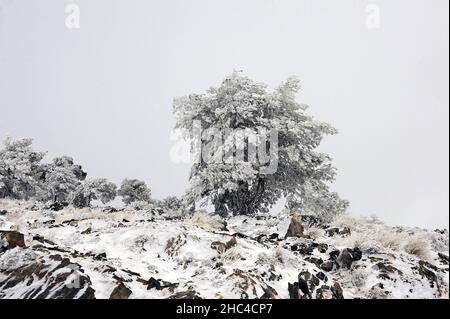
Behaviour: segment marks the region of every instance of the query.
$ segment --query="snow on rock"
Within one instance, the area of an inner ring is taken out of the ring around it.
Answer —
[[[0,216],[0,222],[19,230],[26,236],[26,247],[4,248],[0,252],[0,298],[261,298],[448,298],[448,231],[430,231],[419,229],[389,227],[378,221],[345,216],[328,225],[311,216],[300,216],[305,231],[303,237],[285,237],[292,217],[287,213],[232,217],[225,221],[200,213],[188,218],[170,217],[151,211],[129,211],[103,212],[95,209],[79,211],[69,206],[57,212],[41,208],[30,209],[25,203],[8,203],[8,213]]]

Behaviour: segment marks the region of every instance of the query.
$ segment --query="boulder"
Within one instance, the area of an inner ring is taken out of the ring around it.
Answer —
[[[269,286],[267,286],[265,290],[264,288],[264,292],[263,295],[259,298],[262,299],[276,299],[278,298],[278,294],[276,290],[273,288]]]
[[[15,231],[0,231],[0,241],[5,241],[9,249],[10,248],[21,247],[25,247],[24,236],[22,233]]]
[[[127,288],[123,282],[120,282],[114,289],[111,294],[109,299],[128,299],[132,292],[128,287]]]
[[[345,268],[350,269],[353,262],[353,258],[349,250],[347,249],[343,249],[342,251],[336,260],[336,261],[339,265],[340,266]]]
[[[302,224],[301,221],[300,215],[298,213],[294,213],[292,216],[290,224],[287,232],[285,236],[285,238],[292,237],[303,237],[303,233],[304,229]]]
[[[335,299],[344,299],[343,292],[343,290],[338,282],[336,282],[331,286],[332,298]]]
[[[235,246],[237,243],[236,237],[233,236],[225,245],[226,249],[227,250]]]
[[[331,271],[332,271],[334,263],[334,262],[330,260],[328,261],[323,262],[320,266],[321,269],[328,272]]]

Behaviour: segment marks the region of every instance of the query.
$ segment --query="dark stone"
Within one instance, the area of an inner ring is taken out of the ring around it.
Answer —
[[[449,256],[446,255],[442,253],[438,253],[438,257],[439,257],[442,263],[448,265],[449,263]]]
[[[278,240],[279,236],[279,234],[277,233],[273,233],[269,236],[269,240]]]
[[[111,213],[119,211],[116,208],[108,206],[105,207],[101,210],[104,212]]]
[[[162,289],[161,286],[162,286],[160,282],[156,279],[152,277],[148,280],[147,285],[147,290],[154,289],[160,290]]]
[[[331,260],[336,260],[340,253],[340,251],[336,249],[334,250],[333,250],[329,253],[330,259]]]
[[[303,278],[299,278],[298,286],[300,290],[304,295],[309,297],[310,299],[311,297],[311,295],[309,290],[308,283]]]
[[[335,282],[331,288],[331,290],[333,297],[331,298],[336,299],[344,299],[343,292],[343,291],[339,283]]]
[[[8,214],[8,211],[4,210],[0,210],[0,216],[4,216],[4,215]]]
[[[349,251],[352,257],[353,261],[357,261],[361,260],[362,256],[362,251],[358,248],[350,249],[349,247],[347,250]]]
[[[173,295],[172,295],[167,299],[202,299],[200,296],[196,291],[192,290],[188,290],[183,292],[178,292]]]
[[[237,242],[236,237],[232,237],[229,241],[225,243],[225,246],[226,250],[227,250],[235,246],[236,244],[237,246]]]
[[[345,227],[341,230],[339,230],[338,234],[342,236],[347,236],[351,235],[351,231],[350,228],[346,227]]]
[[[123,282],[120,282],[118,286],[115,287],[111,294],[109,299],[128,299],[132,292],[128,287],[127,288]]]
[[[317,267],[321,267],[320,266],[323,262],[324,261],[320,258],[312,257],[308,257],[306,258],[305,259],[305,260],[316,265]]]
[[[332,228],[326,229],[326,231],[325,231],[328,237],[332,237],[337,234],[339,233],[339,228],[334,227]]]
[[[353,262],[353,258],[351,254],[348,249],[343,249],[336,261],[342,267],[346,267],[344,268],[350,269]]]
[[[69,205],[68,203],[64,202],[54,202],[52,203],[47,205],[46,204],[44,208],[50,210],[55,211],[59,211],[63,209]]]
[[[329,260],[330,261],[326,261],[320,265],[320,268],[325,271],[330,272],[328,271],[332,271],[334,263],[333,261]]]
[[[81,234],[90,234],[92,231],[91,227],[88,227],[87,229],[81,232]]]
[[[262,299],[275,299],[279,296],[278,295],[277,291],[273,288],[269,286],[267,286],[265,290],[264,288],[264,292],[263,295],[259,298]]]
[[[288,283],[288,290],[290,299],[301,299],[300,297],[299,290],[299,286],[297,282],[292,283],[294,284]]]
[[[316,275],[318,279],[319,278],[321,280],[326,282],[328,279],[326,275],[322,272],[318,272]]]
[[[318,251],[321,253],[326,253],[328,249],[328,245],[324,243],[319,243],[317,246]]]
[[[303,255],[310,255],[312,254],[314,249],[313,244],[310,244],[301,243],[297,244],[293,244],[291,247],[292,252],[293,251],[296,251],[302,254]]]
[[[94,259],[99,260],[106,260],[107,258],[107,257],[106,253],[101,253],[96,255],[95,254]]]

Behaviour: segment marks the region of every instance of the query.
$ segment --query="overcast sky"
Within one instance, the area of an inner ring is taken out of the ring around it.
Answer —
[[[170,162],[170,132],[174,125],[171,102],[175,96],[202,92],[210,86],[217,84],[234,69],[243,70],[245,74],[272,87],[292,75],[298,75],[303,83],[298,100],[309,105],[313,115],[334,125],[341,133],[326,140],[321,148],[332,155],[339,172],[333,188],[351,202],[351,213],[366,215],[375,214],[388,223],[430,227],[448,227],[449,219],[449,129],[448,0],[301,0],[158,0],[82,0],[72,1],[50,0],[0,0],[0,137],[34,137],[36,149],[48,150],[48,158],[64,154],[73,156],[92,177],[106,177],[118,183],[125,177],[144,179],[149,185],[155,198],[182,194],[187,186],[189,166]],[[75,3],[80,7],[80,29],[66,28],[66,4]]]

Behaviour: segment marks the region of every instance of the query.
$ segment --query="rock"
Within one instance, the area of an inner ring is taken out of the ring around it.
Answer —
[[[91,227],[88,227],[87,229],[81,232],[81,234],[90,234],[92,231]]]
[[[332,237],[336,235],[340,235],[346,237],[344,236],[348,236],[352,233],[351,232],[350,228],[346,227],[342,228],[342,229],[335,227],[331,228],[329,228],[325,231],[328,237]]]
[[[316,274],[317,278],[318,278],[323,281],[326,282],[328,281],[328,279],[326,275],[322,272],[319,272]]]
[[[331,299],[332,297],[332,293],[330,287],[326,285],[322,285],[321,287],[316,290],[316,299]]]
[[[62,202],[52,202],[54,203],[49,203],[44,206],[44,209],[47,209],[53,211],[59,211],[63,209],[68,206],[68,203]]]
[[[0,210],[0,216],[4,216],[4,215],[8,214],[8,211],[4,210]]]
[[[386,274],[391,274],[395,272],[396,272],[401,275],[403,274],[401,271],[391,265],[387,264],[383,262],[379,262],[374,266],[376,267],[382,272]]]
[[[211,248],[216,250],[217,251],[221,254],[225,252],[227,248],[226,249],[226,244],[222,243],[224,242],[217,241],[215,241],[211,243]]]
[[[296,243],[298,244],[294,244],[290,247],[292,251],[296,251],[302,254],[303,255],[311,255],[314,249],[314,248],[313,244],[301,243]]]
[[[325,231],[327,236],[329,237],[333,237],[335,235],[339,233],[339,228],[334,227],[332,228],[326,229],[326,231]]]
[[[419,273],[424,279],[424,277],[428,279],[432,288],[436,287],[439,288],[437,275],[433,272],[438,270],[438,268],[437,267],[425,261],[421,260],[419,262]]]
[[[350,228],[346,227],[345,227],[341,230],[339,230],[338,234],[345,237],[346,236],[347,236],[351,235],[351,231]]]
[[[191,289],[189,289],[189,290],[181,292],[178,292],[170,296],[168,299],[202,299],[199,294],[195,291]]]
[[[0,229],[0,241],[2,240],[6,242],[8,246],[8,248],[21,247],[25,247],[24,236],[22,233],[15,231],[1,231]]]
[[[309,296],[307,297],[311,298],[311,294],[309,290],[308,283],[303,278],[299,278],[298,286],[301,292],[302,292],[304,296]]]
[[[102,212],[113,213],[119,211],[116,208],[108,206],[107,206],[103,208],[102,211]]]
[[[321,267],[320,266],[323,262],[324,261],[320,258],[312,257],[308,257],[306,258],[305,259],[305,260],[316,265],[317,267]]]
[[[296,282],[292,283],[294,284],[288,283],[288,290],[290,299],[301,299],[299,291],[299,284]]]
[[[449,263],[449,256],[448,256],[444,254],[439,252],[438,255],[438,256],[443,264],[448,265]]]
[[[336,260],[339,265],[339,266],[344,267],[348,269],[350,269],[353,262],[353,258],[351,254],[348,249],[343,249],[342,251]]]
[[[304,229],[302,225],[300,216],[298,213],[294,213],[292,216],[290,224],[287,232],[285,236],[285,238],[292,237],[303,237],[303,233]]]
[[[227,250],[235,246],[237,243],[236,237],[233,236],[225,245],[226,250]]]
[[[331,260],[336,260],[340,253],[340,251],[336,249],[334,250],[333,250],[329,253],[330,259]]]
[[[316,248],[317,248],[317,250],[321,253],[326,253],[328,249],[328,245],[324,243],[319,243]]]
[[[107,259],[107,256],[105,252],[103,253],[99,253],[101,254],[94,255],[94,259],[99,260],[103,260],[103,261]]]
[[[115,287],[111,294],[109,299],[128,299],[132,292],[128,287],[127,288],[123,282],[120,282],[118,286]]]
[[[262,299],[277,299],[278,295],[277,291],[273,288],[269,286],[267,286],[265,290],[264,288],[264,292],[263,295],[259,298]]]
[[[320,268],[325,271],[330,272],[328,271],[332,271],[334,263],[333,261],[326,261],[320,265]]]
[[[358,248],[350,249],[349,247],[347,250],[349,251],[352,257],[353,261],[357,261],[361,260],[362,256],[362,251]]]
[[[160,282],[156,279],[152,277],[148,280],[147,285],[147,290],[154,289],[159,290],[163,289],[160,287],[162,286]]]
[[[339,283],[335,282],[331,288],[332,296],[333,299],[344,299],[343,292],[343,291]]]
[[[312,297],[311,295],[315,289],[320,283],[320,280],[313,274],[312,274],[308,271],[302,271],[298,276],[298,281],[299,287],[303,294],[303,297],[306,298],[306,297],[310,298]]]

